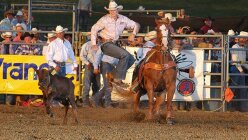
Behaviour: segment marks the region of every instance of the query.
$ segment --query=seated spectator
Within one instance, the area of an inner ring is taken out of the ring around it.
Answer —
[[[23,14],[22,11],[18,11],[14,19],[13,19],[11,23],[12,23],[15,27],[18,23],[22,25],[25,30],[27,29],[27,25],[25,23],[23,18]]]
[[[13,45],[11,44],[1,44],[0,46],[0,50],[1,50],[0,54],[14,54],[13,47]],[[12,40],[12,32],[4,32],[6,33],[2,33],[1,36],[4,40],[3,39],[2,43],[10,43]]]
[[[213,19],[210,17],[208,17],[204,19],[204,25],[201,27],[199,32],[202,34],[205,34],[209,32],[209,30],[213,30],[211,31],[216,32],[216,29],[213,29],[212,25]]]
[[[31,33],[31,39],[32,37],[31,42],[34,43],[40,43],[43,41],[39,40],[39,38],[40,36],[38,32],[39,30],[36,28],[32,28]]]
[[[56,35],[54,31],[51,31],[53,32],[46,34],[48,35],[43,37],[47,38],[47,45],[45,46],[43,46],[42,53],[42,55],[46,56],[48,50],[48,46],[52,41],[56,39]]]
[[[166,18],[169,19],[169,24],[167,25],[167,29],[168,28],[170,33],[173,34],[175,34],[175,31],[172,25],[170,24],[175,21],[176,21],[176,18],[171,16],[173,15],[171,13],[168,13],[164,14],[164,17],[160,19],[165,20]]]
[[[180,12],[177,18],[181,19],[185,19],[190,17],[187,15],[186,16],[185,9],[180,9]]]
[[[14,18],[14,12],[11,10],[9,10],[5,12],[4,15],[4,20],[3,18],[0,22],[0,25],[4,25],[3,24],[5,25],[4,30],[11,30],[13,28],[13,24],[11,23]]]
[[[24,36],[24,43],[28,43],[24,45],[20,45],[15,52],[15,54],[20,55],[41,55],[42,53],[42,52],[41,48],[35,45],[31,45],[32,41],[31,43],[31,35],[29,33],[25,33]]]

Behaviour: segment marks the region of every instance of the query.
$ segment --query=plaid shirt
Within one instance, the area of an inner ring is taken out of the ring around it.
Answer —
[[[40,47],[38,46],[31,45],[33,46],[25,45],[20,45],[15,52],[15,54],[20,55],[41,55],[42,53],[42,51]]]

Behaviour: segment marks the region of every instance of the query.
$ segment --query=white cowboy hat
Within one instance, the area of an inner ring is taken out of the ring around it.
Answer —
[[[142,6],[139,6],[137,10],[140,11],[144,11],[146,9]]]
[[[149,41],[156,38],[157,36],[157,32],[155,31],[152,31],[148,32],[145,36],[144,40],[147,41]]]
[[[36,28],[32,28],[31,30],[31,34],[37,34],[39,32],[37,31],[41,31]]]
[[[172,22],[176,21],[176,18],[171,16],[173,15],[170,13],[166,13],[165,15],[164,13],[164,18],[161,19],[163,20],[167,18]]]
[[[248,38],[248,32],[243,31],[242,30],[238,36],[247,36]]]
[[[6,37],[12,37],[12,32],[5,32],[1,34],[1,36],[4,40]]]
[[[232,29],[228,31],[228,35],[230,36],[234,36],[235,34],[235,33]]]
[[[17,23],[15,27],[16,30],[16,27],[22,27],[23,30],[27,30],[27,26],[23,23]]]
[[[60,25],[59,24],[56,28],[55,33],[59,33],[68,31],[68,28],[64,28]]]
[[[123,6],[121,5],[116,5],[118,4],[114,1],[110,1],[108,9],[107,7],[103,7],[107,10],[122,10],[123,8]]]
[[[23,16],[23,12],[22,11],[18,11],[16,15],[17,16]]]
[[[56,37],[56,35],[53,30],[52,32],[47,34],[47,37],[46,35],[43,37],[50,39],[48,38]]]

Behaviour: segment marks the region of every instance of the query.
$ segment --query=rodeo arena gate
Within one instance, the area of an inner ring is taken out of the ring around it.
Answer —
[[[179,68],[188,68],[189,66],[193,66],[195,70],[195,78],[190,79],[186,73],[178,72],[177,83],[177,88],[174,97],[174,101],[185,101],[189,102],[200,101],[204,109],[208,111],[220,111],[218,110],[226,111],[227,103],[225,99],[225,92],[227,88],[236,89],[242,88],[247,89],[248,86],[244,85],[229,85],[230,77],[231,76],[240,74],[229,73],[229,66],[235,63],[241,63],[241,62],[231,62],[229,58],[230,51],[247,51],[248,49],[233,49],[229,46],[231,38],[239,38],[239,36],[217,35],[172,35],[172,37],[197,38],[215,38],[219,39],[219,47],[207,48],[199,48],[194,46],[189,49],[184,49],[180,52],[176,49],[172,51],[175,56],[182,60],[178,65]],[[38,68],[48,68],[48,64],[47,64],[44,56],[40,56],[0,55],[0,94],[31,95],[42,95],[41,91],[39,90],[37,77],[34,71]],[[77,18],[76,3],[61,3],[41,1],[36,1],[33,3],[29,0],[29,16],[31,17],[32,12],[72,12],[72,31],[66,32],[72,35],[72,45],[79,64],[79,73],[73,71],[70,63],[67,64],[67,71],[69,75],[75,76],[74,81],[75,87],[75,94],[77,98],[81,98],[82,89],[83,69],[79,57],[78,58],[82,46],[86,40],[86,32],[80,32],[76,20]],[[122,46],[126,49],[135,57],[135,53],[140,48],[133,46]],[[132,74],[135,64],[128,70],[127,78],[125,82],[131,84]],[[248,99],[239,99],[235,98],[230,102],[247,102]],[[12,4],[12,10],[19,6],[23,6],[23,4]],[[15,30],[6,30],[0,29],[1,33],[8,31],[15,33]],[[37,32],[43,35],[52,31],[39,31]],[[33,44],[36,45],[45,46],[46,42]],[[144,12],[158,12],[155,10],[147,10]],[[177,14],[178,14],[178,10],[168,10]],[[136,36],[144,36],[146,33],[140,33]],[[130,34],[122,34],[123,39]],[[8,44],[26,44],[24,43],[18,43],[12,42]],[[31,19],[29,22],[29,29],[31,29]],[[68,7],[66,8],[56,8],[56,6],[61,7]],[[145,100],[147,97],[141,97]],[[122,12],[128,12],[127,10]],[[248,74],[244,74],[246,77]]]

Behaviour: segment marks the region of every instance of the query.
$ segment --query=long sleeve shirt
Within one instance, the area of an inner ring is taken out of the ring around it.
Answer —
[[[55,67],[56,67],[56,63],[53,61],[62,62],[66,62],[70,59],[74,66],[75,67],[77,67],[76,59],[74,55],[74,53],[72,49],[71,43],[67,40],[65,39],[63,40],[59,38],[56,38],[55,40],[51,42],[48,46],[48,51],[46,55],[46,59],[47,59],[49,65]]]
[[[80,60],[82,61],[82,65],[83,64],[89,65],[87,64],[91,63],[93,64],[94,62],[94,57],[96,53],[97,52],[93,50],[91,46],[92,46],[91,43],[91,41],[86,42],[85,44],[83,44],[80,54]]]
[[[94,68],[94,69],[98,69],[99,65],[101,61],[106,62],[110,64],[117,65],[119,61],[119,59],[106,55],[102,53],[101,49],[98,49],[95,55],[95,60],[93,64]]]
[[[32,45],[34,46],[26,45],[20,45],[15,52],[15,54],[20,55],[41,55],[42,53],[42,51],[40,47],[38,46]]]
[[[148,51],[149,52],[155,45],[153,42],[149,41],[147,41],[144,45],[144,47],[143,48],[139,48],[137,52],[137,56],[139,60],[140,61],[145,58],[145,57]]]
[[[97,23],[92,26],[91,33],[91,37],[92,45],[96,45],[97,35],[98,31],[101,37],[107,40],[111,40],[115,41],[119,39],[119,37],[122,33],[125,28],[129,28],[133,29],[133,34],[137,34],[139,29],[139,25],[137,23],[125,16],[118,14],[118,16],[117,20],[111,18],[109,14],[107,14],[97,21]]]
[[[246,62],[246,51],[237,51],[233,50],[232,52],[231,50],[231,55],[232,61],[241,61],[241,63],[244,62]],[[248,68],[248,64],[244,64],[236,63],[235,64],[237,68],[240,72],[243,72],[243,68],[240,66],[244,66],[247,70]],[[232,48],[245,48],[243,47],[238,44],[234,44]]]

